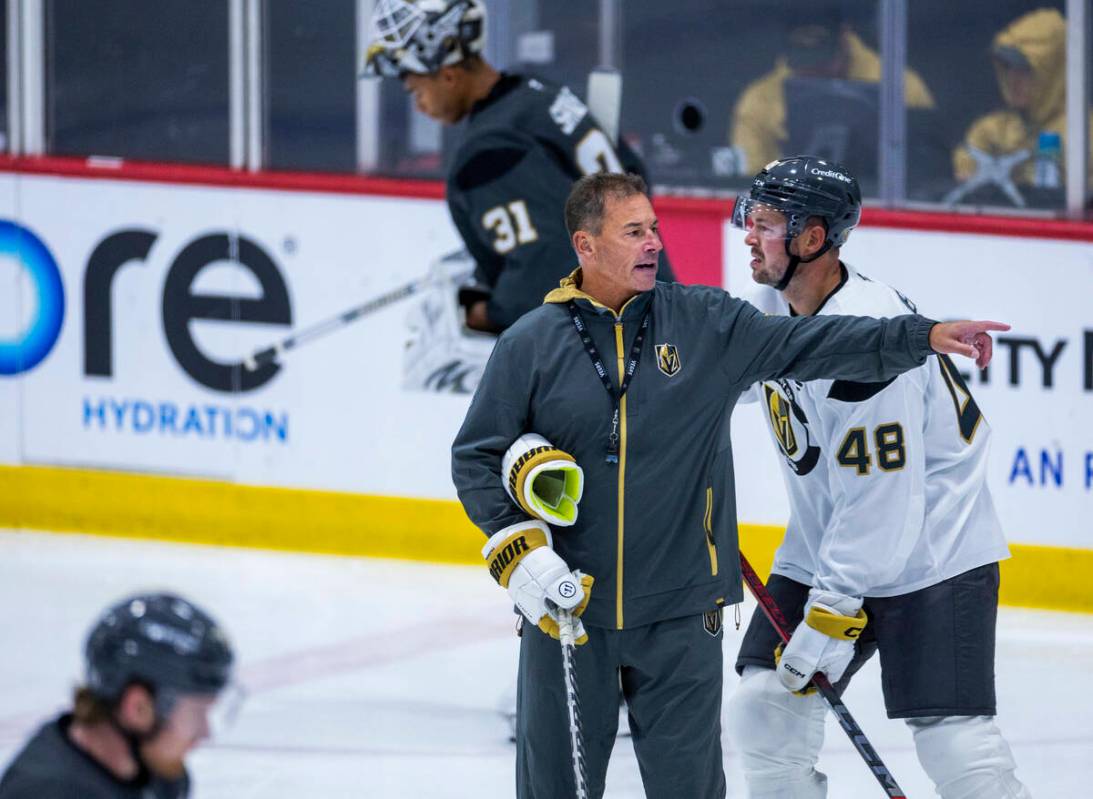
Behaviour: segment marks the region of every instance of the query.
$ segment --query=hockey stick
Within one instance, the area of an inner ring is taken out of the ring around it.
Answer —
[[[588,794],[583,737],[583,728],[581,723],[579,698],[573,661],[575,646],[575,638],[573,616],[569,611],[558,609],[559,638],[561,646],[567,710],[569,721],[570,741],[576,790],[576,799],[588,799]]]
[[[890,799],[907,799],[904,793],[824,674],[817,672],[812,677],[813,684],[834,714],[854,746]],[[778,634],[784,644],[790,642],[789,625],[778,605],[741,551],[739,556],[743,577],[759,606]]]
[[[314,339],[324,336],[380,309],[418,292],[434,279],[429,277],[420,278],[345,311],[293,334],[272,345],[256,351],[243,360],[243,366],[249,371],[254,371],[268,363],[276,363],[282,354]]]

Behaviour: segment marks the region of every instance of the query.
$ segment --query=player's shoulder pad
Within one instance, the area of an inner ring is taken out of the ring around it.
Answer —
[[[516,130],[491,129],[481,133],[471,132],[469,139],[460,147],[453,164],[452,182],[458,190],[469,191],[496,181],[516,168],[536,147],[535,141],[528,135]]]

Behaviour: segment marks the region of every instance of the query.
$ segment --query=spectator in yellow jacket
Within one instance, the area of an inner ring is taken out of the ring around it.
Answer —
[[[839,78],[879,84],[882,69],[879,55],[866,45],[858,35],[845,24],[828,22],[794,26],[788,35],[789,52],[778,59],[773,70],[749,84],[741,94],[734,108],[729,141],[744,159],[740,172],[753,173],[782,155],[788,138],[784,85],[787,79],[793,77]],[[907,69],[904,76],[904,94],[907,105],[912,108],[929,109],[934,108],[934,99],[923,81],[913,70]]]
[[[1036,185],[1036,157],[1041,132],[1058,134],[1058,166],[1061,186],[1066,133],[1065,61],[1066,57],[1066,20],[1057,9],[1040,8],[1020,17],[995,36],[991,51],[1000,91],[1006,107],[991,112],[976,120],[966,133],[964,142],[953,151],[954,176],[961,182],[974,178],[984,156],[996,159],[1026,150],[1027,157],[1012,159],[1010,177],[1016,185]],[[973,153],[973,149],[981,156],[978,160]]]

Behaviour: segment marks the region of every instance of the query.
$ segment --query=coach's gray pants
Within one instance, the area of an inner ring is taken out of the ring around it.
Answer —
[[[620,691],[626,698],[634,747],[648,799],[720,799],[726,792],[720,737],[723,670],[720,614],[715,612],[665,621],[622,631],[588,627],[589,641],[576,649],[575,662],[583,725],[589,795],[597,799],[603,794],[608,761],[617,732]],[[518,799],[565,799],[575,794],[560,645],[533,625],[525,624],[521,642],[517,704],[517,755],[516,778]]]

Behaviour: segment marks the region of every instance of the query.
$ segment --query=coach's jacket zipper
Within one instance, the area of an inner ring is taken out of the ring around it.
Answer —
[[[623,588],[624,518],[624,505],[627,438],[627,398],[624,394],[620,403],[620,413],[617,512],[617,565],[616,574],[617,606],[616,617],[617,629],[623,629],[624,624],[623,605]],[[616,317],[614,326],[617,360],[617,373],[620,386],[624,372],[624,352],[623,327],[621,316],[625,304]]]
[[[625,475],[627,444],[627,398],[624,394],[620,401],[619,414],[619,441],[617,491],[617,558],[616,581],[616,628],[621,630],[624,626],[623,600],[624,552]],[[627,306],[641,294],[636,295],[625,302],[617,313],[612,309],[584,293],[577,286],[570,286],[568,292],[563,285],[564,298],[569,299],[576,296],[589,301],[593,306],[610,311],[614,318],[618,386],[621,386],[625,365],[623,326],[622,317]],[[546,300],[550,302],[550,294]]]

